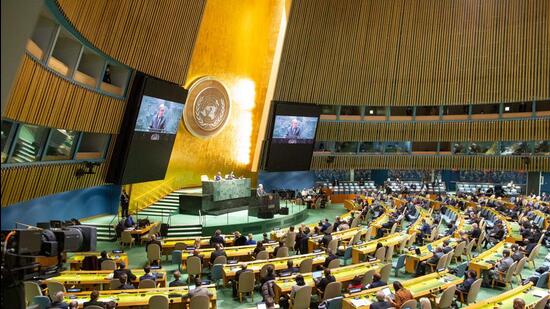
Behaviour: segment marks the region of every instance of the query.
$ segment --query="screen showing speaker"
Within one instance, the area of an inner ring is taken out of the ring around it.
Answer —
[[[265,162],[264,169],[268,171],[295,171],[308,170],[310,166],[319,118],[320,112],[320,106],[309,104],[298,104],[283,102],[276,102],[274,106],[271,121],[271,128],[268,143],[267,157]]]
[[[109,172],[108,181],[119,184],[126,184],[164,179],[175,139],[182,116],[187,93],[185,89],[176,84],[154,78],[141,73],[137,73],[133,83],[123,124],[117,142]]]

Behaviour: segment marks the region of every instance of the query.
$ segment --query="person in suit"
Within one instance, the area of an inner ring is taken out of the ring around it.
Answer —
[[[124,262],[121,262],[119,265],[119,269],[113,271],[113,278],[116,279],[120,279],[121,276],[124,275],[131,281],[135,280],[136,278],[136,276],[128,269],[126,269],[126,266]]]
[[[392,308],[393,306],[390,302],[386,300],[386,297],[383,291],[381,290],[376,293],[376,299],[377,301],[370,304],[370,308],[373,309],[385,309]]]
[[[53,296],[52,302],[49,308],[68,309],[69,309],[69,304],[64,301],[64,292],[60,291]]]
[[[333,238],[331,234],[332,233],[329,233],[325,232],[325,235],[319,240],[319,244],[325,248],[329,247],[328,246],[328,245]]]
[[[128,217],[129,215],[129,197],[125,189],[122,189],[122,192],[120,198],[121,216],[124,217]]]
[[[388,284],[382,280],[380,273],[377,272],[373,274],[373,281],[365,287],[368,289],[371,289],[384,286]]]
[[[477,279],[477,275],[475,271],[474,270],[470,270],[466,272],[466,280],[464,280],[462,284],[457,285],[457,289],[456,289],[455,293],[459,298],[462,294],[462,299],[466,299],[466,297],[465,297],[468,293],[472,285],[476,280]]]
[[[248,272],[253,271],[248,269],[246,264],[242,264],[241,267],[242,268],[235,273],[235,278],[233,282],[232,287],[233,297],[237,297],[238,295],[238,284],[240,275],[245,272]]]
[[[285,245],[283,241],[279,241],[278,246],[274,248],[273,255],[273,256],[277,256],[277,253],[280,247],[281,248],[285,246]]]
[[[451,245],[450,244],[449,240],[444,240],[442,250],[444,254],[446,254],[453,250],[453,248],[449,246]]]
[[[247,244],[247,238],[239,232],[237,231],[235,232],[234,233],[234,246],[243,246]]]
[[[267,194],[262,184],[259,184],[257,190],[257,196],[260,197],[265,196]]]
[[[162,251],[162,244],[157,238],[155,235],[151,235],[150,240],[147,242],[145,248],[147,253],[147,247],[152,244],[157,244]]]
[[[163,132],[165,129],[166,123],[166,119],[164,116],[166,108],[164,104],[163,105],[162,103],[158,105],[158,109],[156,114],[152,120],[150,125],[150,129],[155,132]]]
[[[111,260],[113,259],[109,258],[107,253],[104,249],[100,254],[100,258],[98,259],[98,263],[100,266],[102,262],[107,260]]]
[[[485,286],[489,286],[493,278],[499,276],[499,273],[502,274],[507,272],[510,267],[514,262],[514,261],[511,256],[511,252],[509,250],[505,249],[502,254],[503,258],[495,264],[494,269],[488,271],[484,273],[483,284]]]
[[[195,287],[192,291],[191,289],[188,294],[183,297],[190,298],[191,298],[195,296],[206,296],[210,297],[214,295],[208,290],[208,288],[202,286],[202,282],[200,279],[196,279],[195,282]]]
[[[120,290],[124,290],[135,289],[135,288],[132,284],[128,282],[128,276],[124,273],[120,275],[119,279],[121,284],[118,289]]]
[[[268,266],[267,269],[266,274],[264,277],[260,277],[260,285],[262,285],[266,282],[268,281],[275,280],[276,276],[276,274],[274,268],[270,266]]]
[[[324,277],[320,279],[314,279],[316,286],[320,291],[324,293],[326,287],[329,283],[334,282],[336,281],[335,277],[331,274],[331,270],[327,268],[325,269],[324,270]]]
[[[263,251],[267,250],[266,249],[263,244],[262,242],[258,242],[256,245],[255,249],[254,249],[253,253],[255,257],[257,256],[259,252]]]
[[[211,254],[210,259],[210,263],[214,263],[215,259],[220,256],[226,256],[227,258],[227,255],[223,249],[223,247],[218,243],[216,243],[214,247],[215,249]]]
[[[420,229],[419,230],[419,237],[417,238],[421,243],[422,241],[422,239],[427,235],[431,235],[432,229],[429,223],[427,223],[425,219],[422,219],[422,224]]]
[[[306,227],[304,230],[303,236],[299,239],[299,243],[297,239],[297,245],[299,249],[300,254],[304,254],[308,253],[308,243],[310,235],[310,231],[309,227]]]
[[[512,253],[511,257],[515,262],[519,262],[525,255],[524,254],[520,249],[519,245],[515,244],[514,243],[511,247]]]
[[[252,245],[256,244],[256,242],[253,238],[253,234],[249,233],[251,234],[248,234],[248,238],[246,244],[247,245]]]
[[[426,269],[428,265],[429,264],[433,265],[437,265],[439,261],[444,255],[443,248],[438,246],[432,256],[428,260],[418,263],[415,274],[416,277],[424,275],[426,273]]]
[[[299,139],[301,134],[301,129],[299,126],[299,122],[297,119],[293,119],[291,122],[290,126],[287,130],[285,137],[285,138],[292,139]]]
[[[124,221],[124,227],[126,228],[130,228],[135,226],[135,222],[132,217],[131,215],[128,215]]]
[[[100,295],[99,291],[95,290],[93,290],[90,295],[90,301],[86,302],[83,303],[83,307],[85,308],[89,306],[97,306],[103,308],[114,308],[114,304],[107,303],[99,301],[98,300]]]
[[[152,280],[156,282],[157,277],[156,276],[156,275],[151,273],[151,269],[150,266],[146,266],[142,269],[144,269],[145,274],[139,278],[139,281],[142,281],[147,279]]]
[[[299,268],[298,267],[294,267],[294,263],[293,260],[288,260],[287,263],[287,268],[279,272],[282,273],[297,273],[299,272]]]
[[[220,244],[223,246],[227,245],[225,243],[225,242],[224,238],[221,236],[221,232],[220,230],[216,230],[214,234],[210,239],[210,246],[214,246],[216,244]]]
[[[326,252],[328,255],[325,259],[323,266],[324,268],[328,268],[329,265],[332,260],[338,259],[338,255],[337,257],[329,247],[326,251]]]
[[[181,274],[179,271],[175,271],[173,274],[174,279],[173,281],[169,283],[169,287],[185,286],[186,284],[185,282],[180,279],[181,278]]]

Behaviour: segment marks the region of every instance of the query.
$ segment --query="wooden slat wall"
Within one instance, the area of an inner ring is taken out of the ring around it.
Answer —
[[[398,106],[511,102],[550,98],[550,0],[421,0],[302,0],[293,1],[273,100],[312,103],[350,105],[394,105]]]
[[[460,169],[467,170],[525,170],[525,165],[521,157],[510,157],[502,156],[498,157],[482,156],[421,156],[399,155],[379,155],[361,156],[339,155],[334,156],[334,162],[328,164],[327,155],[314,155],[311,165],[311,170],[332,169],[379,169],[383,168],[392,169],[409,169],[432,170],[448,169],[455,170]],[[530,162],[528,166],[528,171],[550,171],[550,157],[530,157]]]
[[[58,6],[66,17],[85,38],[98,48],[110,56],[131,67],[162,79],[184,85],[195,41],[205,5],[205,0],[95,0],[91,1],[73,0],[57,0]]]
[[[75,177],[75,172],[80,168],[85,168],[84,163],[60,164],[31,165],[23,167],[16,167],[2,168],[1,173],[1,205],[2,207],[21,202],[52,194],[95,186],[104,185],[109,163],[116,140],[112,138],[107,155],[107,159],[99,166],[94,167],[95,174],[91,175],[85,175],[79,178]]]
[[[60,77],[27,55],[23,60],[17,76],[6,108],[4,117],[14,120],[43,126],[90,132],[115,134],[119,132],[126,101],[100,94],[77,85],[64,78]]]
[[[513,120],[474,122],[398,122],[380,123],[323,121],[319,123],[316,140],[321,141],[513,141],[550,140],[550,119],[539,119],[535,120]]]

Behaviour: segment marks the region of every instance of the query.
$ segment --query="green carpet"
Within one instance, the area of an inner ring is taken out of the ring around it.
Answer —
[[[218,308],[254,308],[257,302],[261,301],[261,296],[257,291],[254,295],[254,302],[249,298],[242,304],[237,301],[233,300],[231,293],[231,287],[218,289]],[[341,204],[329,205],[326,209],[318,210],[307,210],[308,214],[308,219],[302,223],[310,223],[317,222],[322,219],[328,218],[332,221],[337,216],[346,212]],[[126,248],[129,258],[129,266],[131,269],[143,267],[146,263],[146,254],[144,246],[136,246],[130,249]],[[482,288],[477,299],[484,299],[495,296],[505,291],[502,289],[496,289]],[[108,251],[119,248],[118,243],[110,242],[98,242],[97,247],[98,251],[104,250]],[[168,272],[168,282],[172,280],[172,272],[177,269],[177,265],[173,265],[168,261],[163,260],[162,269]],[[549,252],[545,247],[542,247],[538,258],[536,262],[537,267],[543,264],[544,258]],[[393,271],[389,281],[402,280],[412,279],[412,275],[400,273],[399,278],[393,277]],[[534,271],[526,267],[522,273],[523,278],[528,277]],[[261,239],[261,235],[255,235],[255,239]],[[457,266],[452,264],[451,267]],[[183,278],[186,279],[186,274]],[[517,283],[513,285],[516,287]]]

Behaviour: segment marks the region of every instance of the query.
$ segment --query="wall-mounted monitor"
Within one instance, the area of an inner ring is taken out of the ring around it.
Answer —
[[[264,167],[266,171],[293,171],[308,170],[310,166],[313,151],[320,112],[320,106],[309,104],[300,104],[276,102],[274,105],[271,121],[270,133],[268,143],[267,158]]]
[[[185,89],[176,84],[154,78],[138,72],[134,79],[124,119],[109,168],[108,181],[119,184],[127,184],[164,179],[166,171],[170,158],[175,138],[180,122],[187,93]]]

